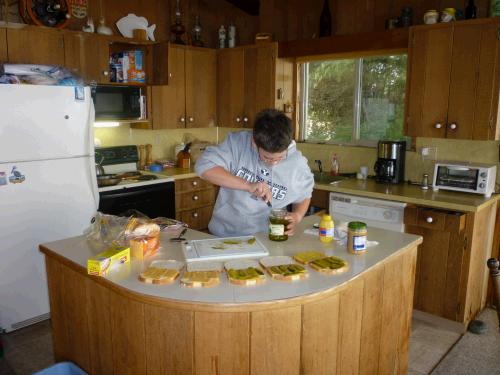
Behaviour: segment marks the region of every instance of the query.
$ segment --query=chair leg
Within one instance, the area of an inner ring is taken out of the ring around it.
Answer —
[[[490,275],[492,282],[493,286],[493,290],[494,302],[496,307],[499,324],[500,328],[500,271],[499,267],[500,261],[494,258],[490,258],[487,262],[488,267],[490,271]]]

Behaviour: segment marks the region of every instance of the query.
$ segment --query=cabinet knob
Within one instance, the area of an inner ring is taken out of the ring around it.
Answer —
[[[109,71],[105,70],[103,72],[102,70],[102,74],[105,76],[108,76],[109,75]]]
[[[441,129],[442,128],[442,124],[441,123],[437,123],[433,126],[437,129]]]
[[[458,127],[456,123],[451,123],[449,126],[450,129],[452,130],[456,130],[457,128]]]
[[[241,122],[241,118],[240,117],[236,117],[236,121],[237,123]]]
[[[431,217],[427,217],[426,220],[427,223],[432,223],[433,222],[433,218]]]
[[[195,201],[199,200],[199,196],[195,195],[191,198]]]
[[[194,122],[194,117],[189,117],[189,122],[192,122],[190,123]]]
[[[181,117],[180,120],[180,122],[184,123],[185,121],[185,117]]]
[[[192,186],[197,186],[198,184],[198,182],[197,181],[193,181],[192,184]]]
[[[248,117],[244,116],[246,117],[243,117],[243,121],[245,124],[248,123],[249,120]]]
[[[192,215],[193,218],[197,218],[198,217],[198,213],[197,212],[193,212]]]

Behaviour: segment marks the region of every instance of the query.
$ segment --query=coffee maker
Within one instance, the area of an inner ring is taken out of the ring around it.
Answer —
[[[378,141],[378,158],[374,166],[376,182],[383,183],[391,183],[396,184],[404,181],[405,156],[406,146],[406,141]]]

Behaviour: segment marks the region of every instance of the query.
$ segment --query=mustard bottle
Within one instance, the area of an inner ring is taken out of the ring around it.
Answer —
[[[319,233],[320,241],[324,243],[328,243],[332,241],[334,237],[334,223],[331,216],[326,214],[322,216],[319,227]]]

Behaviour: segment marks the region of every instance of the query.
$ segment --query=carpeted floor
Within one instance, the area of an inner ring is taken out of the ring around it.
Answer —
[[[489,375],[500,374],[500,334],[496,311],[491,309],[485,309],[477,318],[487,324],[488,331],[486,333],[479,335],[467,332],[462,337],[436,367],[431,375]]]

